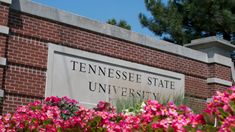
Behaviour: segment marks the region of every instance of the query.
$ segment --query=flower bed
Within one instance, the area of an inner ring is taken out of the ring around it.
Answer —
[[[194,114],[191,109],[184,105],[178,106],[175,105],[171,102],[166,105],[161,104],[155,100],[148,100],[143,104],[139,113],[134,114],[116,113],[114,108],[109,103],[101,101],[95,109],[88,109],[78,104],[78,102],[72,99],[65,97],[60,98],[52,96],[42,101],[36,101],[25,106],[18,107],[15,113],[10,114],[6,114],[0,117],[0,132],[11,131],[17,131],[21,132],[26,131],[40,131],[45,132],[66,131],[71,132],[76,131],[92,131],[96,132],[109,131],[121,132],[140,131],[155,131],[159,132],[170,131],[177,131],[181,132],[188,131],[217,131],[226,132],[235,131],[235,89],[233,87],[222,93],[218,92],[213,98],[212,102],[208,104],[206,110],[201,114]]]

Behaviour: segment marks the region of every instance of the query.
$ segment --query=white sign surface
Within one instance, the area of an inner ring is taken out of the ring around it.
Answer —
[[[137,98],[154,99],[158,99],[162,97],[167,97],[183,95],[184,93],[184,75],[177,73],[152,67],[140,64],[130,62],[118,59],[84,51],[58,46],[53,44],[49,44],[48,69],[47,75],[47,79],[46,96],[51,96],[53,95],[61,97],[62,96],[68,96],[75,99],[79,100],[80,103],[88,106],[92,106],[96,105],[99,101],[103,100],[112,102],[119,98],[133,97]]]

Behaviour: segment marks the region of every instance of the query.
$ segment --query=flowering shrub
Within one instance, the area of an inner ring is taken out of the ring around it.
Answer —
[[[76,100],[70,99],[69,98],[65,96],[61,98],[55,97],[56,96],[53,96],[46,98],[44,101],[45,104],[49,106],[56,106],[61,110],[61,114],[60,112],[62,118],[65,119],[71,118],[70,117],[75,115],[75,113],[78,109],[78,102]]]
[[[164,106],[163,105],[158,103],[158,101],[154,100],[148,100],[146,103],[145,107],[144,105],[144,111],[140,116],[140,117],[143,121],[142,123],[144,124],[147,129],[143,129],[150,131],[148,130],[168,131],[180,131],[182,132],[187,130],[186,127],[187,126],[192,126],[193,129],[197,124],[205,123],[204,122],[202,116],[195,114],[191,111],[191,109],[187,107],[182,105],[178,107],[176,105],[171,102]]]
[[[10,131],[14,132],[15,131],[49,131],[53,132],[54,131],[58,131],[61,129],[60,125],[63,121],[60,117],[60,113],[61,113],[60,109],[56,106],[49,106],[45,104],[44,104],[40,101],[36,101],[26,106],[22,106],[18,108],[14,114],[7,114],[1,117],[0,126],[0,128],[1,132]]]
[[[191,131],[195,132],[206,131],[210,131],[231,132],[235,131],[235,88],[231,88],[223,93],[219,92],[214,96],[212,102],[208,104],[203,114],[194,114],[191,109],[184,105],[178,106],[171,102],[165,105],[160,104],[157,100],[148,100],[141,105],[139,112],[133,114],[117,113],[116,112],[113,106],[106,102],[102,101],[98,103],[96,107],[92,109],[88,109],[78,104],[77,101],[64,97],[60,98],[52,96],[42,101],[36,101],[25,106],[18,107],[16,111],[12,114],[6,114],[0,117],[0,132],[9,132],[7,131],[15,132],[31,131],[42,132],[46,131],[51,132],[70,132],[77,131],[100,132],[107,131],[112,132],[151,131],[163,132],[172,131],[180,132]]]
[[[115,112],[115,108],[109,103],[104,101],[100,101],[97,105],[98,106],[93,109],[96,111],[104,111],[108,112],[113,113]]]
[[[136,130],[141,131],[157,130],[165,131],[173,129],[180,131],[186,131],[184,126],[189,125],[194,125],[197,120],[190,120],[193,119],[197,119],[195,113],[194,115],[189,108],[185,106],[176,107],[173,103],[169,103],[166,107],[153,100],[148,100],[143,107],[143,113],[136,115],[126,115],[123,113],[117,114],[114,109],[109,103],[100,101],[96,108],[92,109],[87,109],[82,106],[78,106],[76,101],[69,99],[66,97],[59,98],[55,97],[50,97],[42,101],[36,101],[26,106],[22,106],[18,108],[16,112],[12,114],[7,114],[1,117],[0,125],[1,131],[52,131],[102,131],[132,131]]]
[[[213,98],[212,102],[208,104],[206,109],[205,110],[205,115],[206,113],[208,118],[209,117],[213,119],[214,125],[218,131],[225,132],[230,132],[230,131],[234,132],[235,130],[235,87],[232,87],[230,88],[224,92],[217,92],[216,95],[213,96]],[[209,122],[208,123],[209,125]]]

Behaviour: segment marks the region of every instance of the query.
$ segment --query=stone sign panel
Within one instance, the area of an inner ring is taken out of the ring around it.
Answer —
[[[130,62],[98,54],[88,52],[84,51],[60,46],[52,44],[49,44],[48,65],[47,77],[46,96],[68,96],[78,100],[82,104],[91,107],[97,104],[100,100],[109,101],[111,102],[117,100],[115,99],[133,97],[137,98],[154,99],[159,99],[163,97],[182,96],[184,93],[184,85],[185,81],[184,76],[185,75],[177,73],[148,66],[140,64]]]

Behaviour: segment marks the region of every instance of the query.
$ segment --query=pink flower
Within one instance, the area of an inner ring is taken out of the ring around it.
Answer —
[[[9,121],[12,116],[12,115],[8,113],[2,118],[6,121]]]
[[[234,129],[235,127],[235,116],[230,116],[226,118],[223,123],[220,129],[219,128],[219,132],[231,132],[232,128]]]

